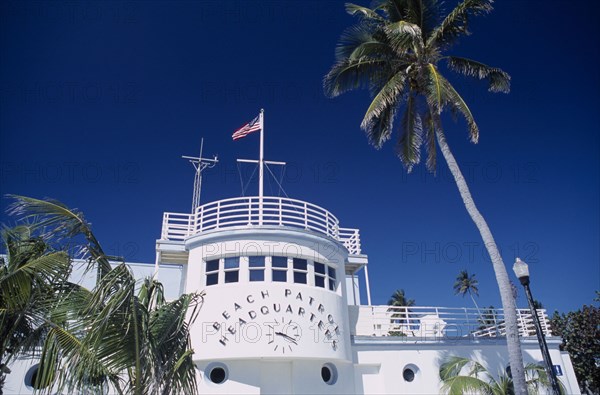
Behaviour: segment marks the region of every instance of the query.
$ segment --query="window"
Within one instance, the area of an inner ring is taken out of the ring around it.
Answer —
[[[207,366],[205,371],[206,377],[211,382],[215,384],[221,384],[227,381],[229,374],[227,366],[225,364],[217,362],[218,363],[212,363]]]
[[[337,283],[336,276],[336,269],[330,266],[314,261],[315,281],[315,286],[323,288],[327,288],[335,292]]]
[[[405,382],[410,383],[414,381],[419,375],[419,367],[411,363],[405,366],[402,371],[402,376]]]
[[[37,383],[38,377],[40,373],[39,368],[39,364],[36,364],[28,370],[25,376],[24,381],[25,385],[30,389],[36,390],[40,390],[46,388],[49,384],[44,385],[44,383]],[[54,375],[52,372],[51,375],[50,380],[52,380]]]
[[[307,283],[307,259],[293,258],[293,277],[294,283],[298,283],[305,284]]]
[[[206,261],[206,286],[208,286],[218,284],[219,270],[219,259],[215,259],[215,260]]]
[[[403,372],[403,376],[404,380],[408,382],[412,382],[413,381],[415,377],[415,373],[412,369],[408,368],[406,368]]]
[[[315,285],[318,287],[325,288],[325,266],[323,263],[315,262],[314,261],[315,281]]]
[[[321,377],[326,384],[331,385],[332,385],[336,383],[338,374],[335,365],[334,365],[330,363],[327,363],[322,366],[321,371]]]
[[[288,263],[287,257],[277,256],[272,256],[272,280],[275,282],[287,282],[287,267]]]
[[[213,383],[219,384],[225,381],[226,375],[226,374],[225,370],[221,367],[216,367],[211,370],[209,375],[210,379]]]
[[[320,262],[310,261],[304,258],[289,258],[285,256],[267,256],[233,256],[217,259],[209,259],[204,262],[205,280],[205,286],[221,284],[245,282],[261,282],[268,281],[301,284],[312,284],[313,279],[309,277],[309,266],[314,265],[310,270],[311,277],[314,269],[314,286],[336,292],[338,284],[336,268]]]
[[[225,283],[239,282],[239,257],[229,257],[224,259],[224,263]]]
[[[264,281],[265,277],[265,256],[249,256],[249,279],[251,282],[256,281]]]
[[[329,284],[329,289],[333,291],[337,290],[336,289],[336,269],[330,266],[328,266]]]

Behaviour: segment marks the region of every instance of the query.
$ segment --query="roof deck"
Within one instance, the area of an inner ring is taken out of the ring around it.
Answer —
[[[427,307],[415,306],[406,307],[385,306],[349,306],[351,329],[352,335],[359,336],[381,337],[388,336],[399,336],[409,340],[435,340],[469,338],[501,338],[506,336],[506,328],[503,309],[493,309],[485,308],[479,310],[472,308]],[[533,317],[529,309],[517,309],[518,334],[522,337],[536,336]],[[545,309],[537,310],[541,326],[545,336],[552,336],[549,320]]]
[[[182,241],[191,236],[209,231],[239,227],[266,226],[279,226],[297,229],[301,229],[331,238],[342,243],[348,250],[350,255],[361,255],[361,250],[359,229],[339,228],[339,221],[331,212],[314,204],[295,199],[275,197],[263,197],[261,201],[260,197],[242,197],[221,200],[208,203],[198,207],[194,213],[189,214],[164,212],[161,240]]]

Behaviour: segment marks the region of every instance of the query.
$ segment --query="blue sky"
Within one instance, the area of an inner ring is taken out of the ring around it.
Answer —
[[[200,138],[205,137],[205,154],[219,154],[220,164],[204,174],[203,202],[241,195],[236,158],[255,158],[258,154],[258,134],[232,143],[231,132],[266,108],[266,159],[288,161],[284,187],[291,197],[307,200],[333,211],[344,227],[360,227],[364,252],[369,255],[373,303],[384,304],[395,289],[401,288],[420,305],[470,306],[470,301],[453,295],[452,283],[462,268],[475,273],[480,283],[479,305],[501,305],[494,276],[477,230],[467,214],[445,164],[440,161],[436,178],[419,166],[408,176],[395,156],[392,141],[378,151],[369,146],[358,126],[368,104],[368,92],[353,92],[333,100],[323,97],[320,81],[332,63],[335,44],[343,29],[353,23],[340,1],[122,2],[2,2],[0,6],[0,192],[54,198],[83,211],[107,251],[133,261],[154,262],[154,242],[159,236],[163,211],[188,212],[194,171],[180,156],[198,154]],[[464,123],[444,123],[449,142],[509,267],[518,255],[530,264],[533,293],[548,309],[566,311],[591,303],[600,284],[599,138],[598,3],[591,1],[498,1],[492,14],[472,21],[472,33],[450,52],[503,68],[513,76],[511,94],[488,94],[485,85],[458,77],[451,78],[470,105],[481,129],[480,144],[469,143]],[[517,304],[526,306],[522,291]],[[278,192],[267,183],[266,192]],[[10,201],[1,199],[3,210]]]

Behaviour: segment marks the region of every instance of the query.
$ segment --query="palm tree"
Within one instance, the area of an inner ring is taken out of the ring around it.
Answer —
[[[472,300],[477,310],[479,317],[481,317],[481,313],[479,308],[472,294],[478,296],[478,281],[475,277],[475,274],[469,275],[468,270],[462,270],[458,275],[455,282],[453,286],[455,295],[461,295],[464,297],[467,293]]]
[[[7,252],[6,259],[0,257],[0,393],[1,393],[6,373],[10,373],[9,365],[17,357],[31,352],[42,343],[43,337],[49,326],[48,316],[77,286],[67,281],[71,268],[71,260],[65,252],[52,250],[46,241],[37,235],[35,226],[23,225],[2,231],[2,241]]]
[[[487,80],[491,92],[509,92],[511,78],[504,71],[464,57],[445,55],[458,38],[468,34],[469,17],[489,13],[492,9],[492,0],[464,0],[442,19],[439,3],[435,0],[376,0],[372,8],[351,4],[346,5],[347,13],[359,17],[359,22],[343,32],[336,50],[336,62],[324,79],[324,91],[330,98],[358,88],[368,88],[374,96],[360,126],[366,133],[371,144],[379,148],[391,137],[394,120],[401,106],[405,108],[400,121],[396,150],[408,172],[421,160],[421,149],[424,145],[427,153],[426,166],[431,171],[435,171],[438,146],[454,178],[466,208],[479,231],[490,256],[499,287],[507,324],[507,345],[517,393],[521,394],[526,392],[520,342],[518,332],[515,302],[511,295],[507,271],[488,225],[475,205],[468,186],[448,145],[442,127],[441,116],[444,110],[449,110],[454,115],[459,115],[466,120],[471,141],[477,143],[479,136],[479,130],[470,109],[454,87],[440,72],[439,61],[444,61],[451,70],[467,76]]]
[[[489,370],[480,363],[463,357],[451,356],[440,366],[439,375],[442,382],[442,392],[453,395],[472,393],[496,395],[513,395],[515,392],[513,380],[507,372],[500,372],[497,379],[493,376]],[[530,394],[537,394],[540,388],[552,389],[544,366],[531,363],[525,366],[526,384],[528,390]],[[562,393],[565,393],[564,386],[560,383]],[[465,371],[465,375],[460,373]]]
[[[499,322],[501,323],[502,321],[498,321],[498,319],[495,307],[491,304],[489,307],[485,308],[480,316],[479,322],[482,325],[477,329],[481,330],[490,327],[497,326]]]
[[[48,334],[42,353],[40,367],[42,380],[52,372],[58,372],[57,387],[69,393],[83,391],[91,387],[100,390],[109,384],[120,394],[142,394],[197,393],[194,365],[192,359],[193,352],[189,347],[189,322],[185,319],[189,307],[192,321],[196,315],[196,306],[200,295],[187,293],[171,303],[165,301],[162,285],[150,279],[145,279],[136,295],[135,291],[136,281],[127,265],[120,264],[104,276],[91,293],[92,297],[85,301],[85,312],[65,328],[53,328]]]
[[[131,271],[124,262],[113,269],[107,256],[80,212],[71,209],[58,202],[15,196],[16,201],[9,211],[26,219],[34,218],[55,237],[75,238],[83,235],[86,242],[83,249],[90,262],[97,265],[98,275],[94,290],[77,292],[71,295],[71,303],[60,305],[52,311],[51,317],[63,325],[51,325],[46,335],[40,361],[38,379],[48,391],[56,389],[69,392],[83,392],[90,389],[101,391],[109,384],[120,394],[140,394],[197,393],[195,370],[190,347],[189,326],[195,320],[202,298],[201,294],[185,294],[170,303],[165,300],[162,285],[151,279],[146,279],[136,294],[136,281]]]
[[[391,321],[392,325],[397,324],[404,324],[408,323],[410,328],[410,314],[411,310],[406,307],[415,306],[415,300],[406,298],[405,291],[402,289],[397,289],[391,296],[388,302],[388,305],[394,307],[387,310],[390,312],[393,312]],[[401,331],[391,331],[388,333],[392,336],[406,336],[406,334]],[[404,313],[399,311],[404,310]]]
[[[405,293],[406,292],[402,289],[398,289],[393,293],[388,302],[388,305],[392,306],[401,307],[414,306],[416,302],[412,299],[407,299]]]

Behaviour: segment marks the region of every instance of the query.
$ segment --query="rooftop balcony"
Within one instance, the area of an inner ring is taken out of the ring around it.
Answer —
[[[195,213],[189,214],[173,213],[165,212],[163,218],[161,240],[182,241],[191,236],[207,231],[240,227],[265,226],[279,226],[305,230],[329,237],[342,243],[348,250],[351,255],[361,255],[361,250],[359,229],[339,228],[339,221],[331,212],[316,205],[295,199],[275,197],[263,197],[262,201],[257,197],[240,197],[221,200],[205,204],[197,208]]]
[[[468,338],[489,338],[506,337],[506,332],[503,309],[491,309],[457,308],[412,306],[408,307],[380,306],[349,306],[351,331],[351,335],[372,337],[393,336],[400,337],[408,339],[433,340]],[[532,315],[529,309],[517,309],[517,314],[519,333],[520,337],[527,337],[536,336],[535,328]],[[549,320],[545,309],[540,309],[538,315],[545,336],[552,336]]]

